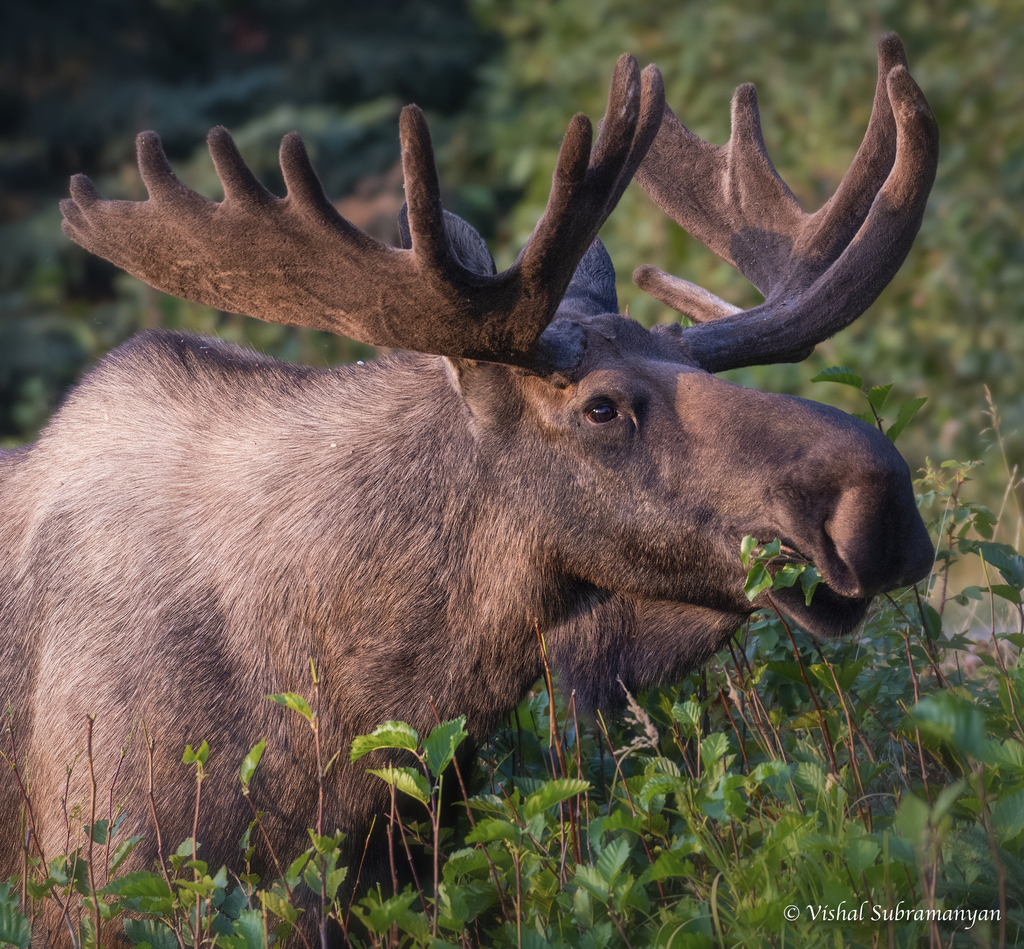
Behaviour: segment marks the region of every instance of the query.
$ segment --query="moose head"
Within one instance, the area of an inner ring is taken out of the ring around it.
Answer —
[[[57,802],[88,711],[113,748],[138,716],[170,748],[208,738],[215,754],[236,761],[263,735],[269,740],[257,790],[280,842],[297,843],[316,804],[312,764],[297,765],[308,742],[264,700],[268,692],[303,688],[312,656],[321,675],[322,741],[344,751],[353,736],[395,717],[427,730],[436,719],[464,714],[477,741],[510,711],[542,669],[538,629],[565,684],[591,705],[613,701],[619,677],[631,690],[671,680],[706,659],[765,598],[747,601],[738,553],[742,537],[782,538],[785,555],[813,560],[824,580],[812,600],[776,593],[779,604],[814,635],[842,635],[856,628],[874,595],[926,576],[933,550],[914,503],[908,467],[884,435],[859,420],[814,402],[743,389],[713,375],[731,367],[796,360],[865,311],[896,272],[918,231],[937,161],[937,127],[894,35],[879,45],[879,80],[865,141],[834,197],[816,214],[804,213],[765,155],[753,87],[736,91],[731,141],[717,148],[692,135],[664,105],[660,73],[620,58],[597,143],[585,116],[573,117],[561,148],[546,211],[516,262],[500,275],[477,232],[442,209],[428,130],[416,106],[403,110],[400,127],[407,202],[400,249],[380,244],[344,220],[327,200],[297,134],[280,146],[287,197],[274,197],[252,176],[224,128],[210,132],[209,149],[225,192],[221,203],[202,198],[176,179],[153,132],[138,138],[139,166],[150,197],[144,202],[106,201],[79,175],[62,207],[69,237],[160,290],[211,306],[408,351],[365,366],[321,370],[285,365],[224,344],[172,332],[142,335],[112,354],[81,383],[34,447],[3,456],[5,521],[0,527],[0,687],[28,722],[28,763],[38,798],[36,840],[52,849],[63,831]],[[635,282],[694,321],[648,330],[619,314],[612,265],[596,235],[633,176],[675,221],[746,275],[766,297],[762,305],[742,312],[689,283],[641,266]],[[387,789],[345,763],[331,771],[324,821],[348,831],[358,853],[373,817],[387,811]],[[208,859],[229,859],[247,820],[228,769],[204,794],[217,811]],[[191,829],[186,775],[169,764],[156,774],[169,824]],[[0,825],[21,806],[15,790],[0,785]],[[140,804],[129,821],[143,833],[150,817]],[[4,840],[0,871],[17,856]]]

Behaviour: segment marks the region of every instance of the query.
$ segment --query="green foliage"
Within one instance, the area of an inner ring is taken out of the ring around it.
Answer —
[[[893,387],[893,383],[865,388],[862,378],[845,367],[830,367],[823,370],[811,379],[811,383],[820,382],[832,382],[841,384],[861,391],[868,401],[870,409],[856,416],[869,424],[876,425],[894,443],[927,400],[926,397],[911,399],[901,404],[897,410],[896,420],[888,427],[884,426],[880,413]]]
[[[31,927],[28,920],[18,911],[19,900],[16,892],[12,892],[12,888],[8,883],[0,884],[0,945],[8,944],[15,946],[19,949],[27,949],[31,941]]]

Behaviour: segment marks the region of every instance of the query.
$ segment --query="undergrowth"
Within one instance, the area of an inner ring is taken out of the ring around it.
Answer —
[[[191,837],[151,870],[120,870],[139,838],[121,835],[116,812],[98,820],[95,795],[85,819],[84,845],[43,862],[27,837],[24,874],[0,886],[0,941],[25,949],[48,901],[76,946],[96,946],[97,926],[121,913],[128,941],[154,947],[310,945],[312,931],[358,946],[674,947],[791,946],[940,947],[1024,945],[1024,665],[1024,560],[1019,553],[1018,472],[1009,470],[1004,507],[996,513],[970,500],[971,463],[947,462],[921,472],[918,500],[938,544],[934,572],[925,584],[880,598],[860,632],[844,641],[819,643],[771,610],[754,614],[707,667],[676,686],[633,697],[623,690],[624,716],[584,716],[547,676],[480,752],[473,774],[458,769],[455,752],[467,738],[463,720],[441,723],[427,736],[392,721],[340,751],[356,759],[374,749],[402,749],[407,763],[373,771],[397,796],[419,801],[419,821],[389,827],[397,854],[415,845],[427,852],[429,870],[412,885],[350,897],[339,834],[312,819],[305,853],[275,855],[276,880],[208,868]],[[780,563],[768,537],[744,543],[750,593],[799,580],[813,596],[813,567]],[[440,801],[445,781],[470,791],[455,830],[442,826]],[[303,697],[291,693],[272,697],[308,723],[320,752],[317,715]],[[186,750],[183,766],[195,768],[199,796],[210,749]],[[257,801],[242,848],[243,865],[263,828]],[[241,764],[239,778],[247,790],[264,748],[261,742]],[[888,388],[864,389],[878,426]],[[852,372],[835,370],[826,379],[862,387]],[[317,927],[296,926],[301,911],[317,915]],[[19,782],[16,748],[3,756]],[[895,424],[905,426],[914,410],[903,407]],[[26,789],[26,826],[31,827],[31,796]],[[332,762],[317,760],[321,777]]]

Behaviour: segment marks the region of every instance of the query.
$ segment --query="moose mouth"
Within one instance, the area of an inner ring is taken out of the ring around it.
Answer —
[[[772,591],[770,595],[775,604],[803,629],[817,638],[836,638],[846,636],[853,632],[865,618],[872,597],[852,598],[838,593],[822,581],[814,591],[810,606],[806,604],[804,591],[798,584],[793,587]]]
[[[851,596],[837,591],[830,583],[830,576],[837,568],[846,573],[849,568],[844,564],[819,563],[821,581],[814,590],[809,605],[806,600],[805,593],[800,583],[770,591],[768,595],[772,603],[780,609],[803,629],[817,638],[839,638],[851,634],[864,620],[873,596]],[[769,569],[774,573],[776,568],[788,563],[812,565],[813,561],[787,540],[782,540],[781,555],[774,559]]]

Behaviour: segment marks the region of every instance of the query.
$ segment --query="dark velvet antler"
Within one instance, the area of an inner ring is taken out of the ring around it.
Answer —
[[[709,371],[804,359],[816,345],[856,319],[874,301],[902,264],[920,227],[938,159],[938,129],[927,102],[908,72],[903,46],[896,34],[888,34],[878,43],[879,73],[870,123],[859,151],[834,196],[816,214],[805,213],[772,165],[763,143],[754,86],[739,86],[732,101],[732,136],[724,147],[711,146],[687,130],[667,107],[660,132],[636,176],[640,185],[677,223],[746,276],[766,297],[764,304],[743,312],[694,285],[649,266],[636,269],[635,284],[699,324],[682,332],[682,343],[688,355]]]
[[[449,245],[428,128],[418,107],[408,105],[401,114],[400,130],[412,249],[401,251],[374,240],[340,216],[327,199],[297,133],[284,137],[280,155],[288,195],[282,199],[269,194],[244,164],[227,130],[216,128],[209,135],[209,149],[224,189],[223,202],[210,201],[185,187],[172,172],[156,135],[149,131],[138,136],[139,167],[150,197],[144,202],[102,200],[84,175],[71,179],[71,198],[62,202],[65,234],[158,289],[190,300],[272,321],[329,330],[372,344],[528,366],[546,363],[537,342],[557,310],[578,264],[634,174],[660,127],[664,101],[661,76],[653,66],[641,73],[633,57],[623,55],[615,68],[602,135],[591,150],[591,124],[583,114],[573,117],[561,147],[547,209],[515,265],[499,275],[479,274],[464,267]]]

